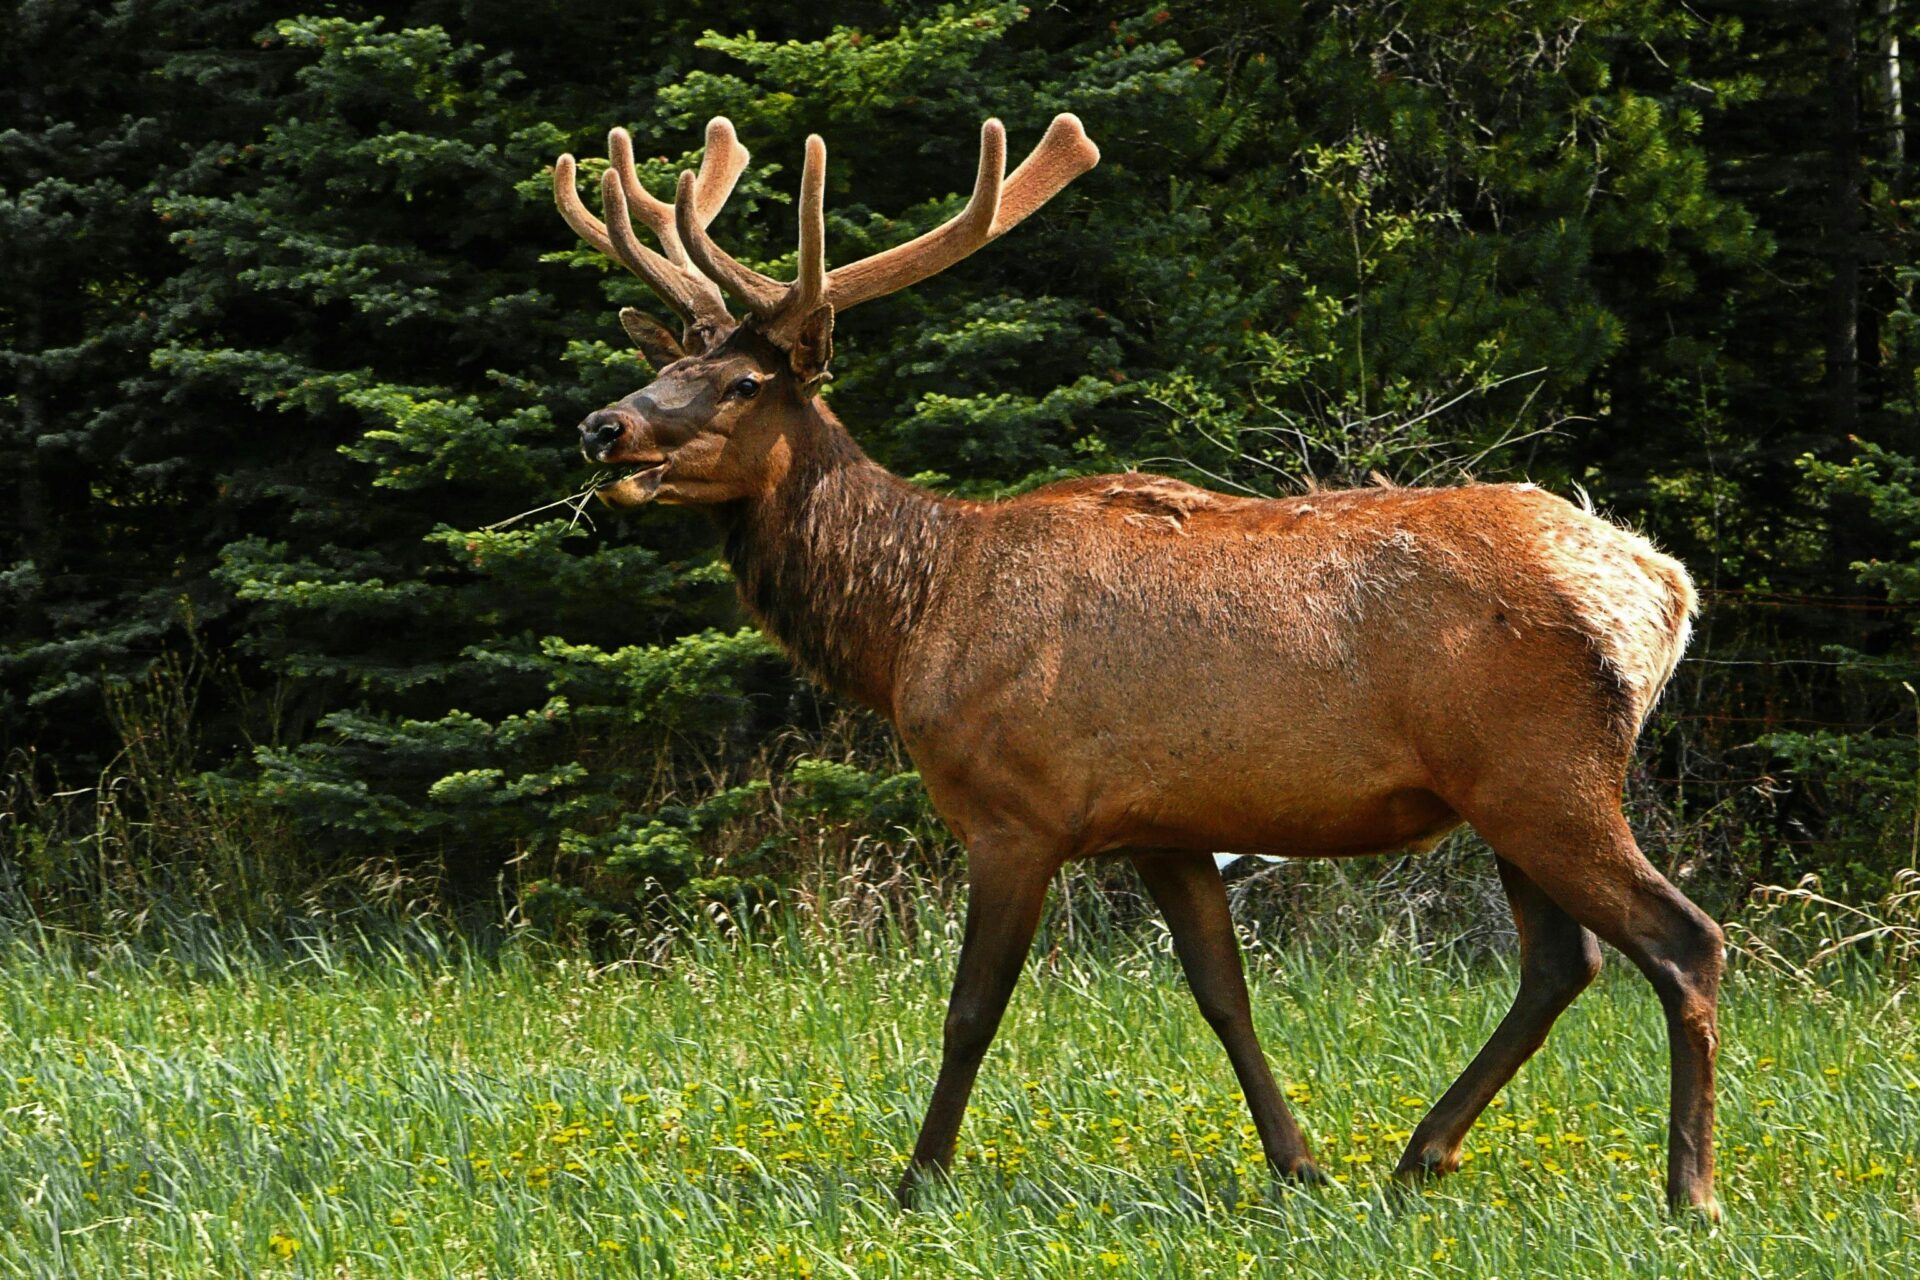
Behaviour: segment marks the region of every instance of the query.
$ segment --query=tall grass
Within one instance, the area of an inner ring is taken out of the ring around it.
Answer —
[[[1491,1030],[1514,986],[1511,966],[1449,950],[1305,948],[1257,936],[1249,947],[1261,1035],[1335,1186],[1291,1194],[1270,1190],[1223,1056],[1187,998],[1158,929],[1056,911],[981,1078],[954,1182],[903,1215],[889,1198],[930,1087],[956,932],[950,912],[931,905],[868,935],[789,913],[688,923],[669,950],[611,961],[520,934],[479,942],[429,923],[255,933],[181,920],[171,947],[65,937],[28,923],[0,940],[0,1275],[27,1277],[813,1275],[1250,1276],[1303,1268],[1321,1276],[1911,1275],[1920,1261],[1920,1038],[1903,993],[1864,965],[1831,974],[1824,999],[1755,965],[1737,966],[1725,993],[1719,1229],[1669,1220],[1663,1206],[1665,1031],[1646,983],[1616,963],[1477,1127],[1463,1173],[1409,1194],[1387,1176],[1409,1129]]]
[[[107,711],[119,738],[119,749],[94,777],[61,781],[26,748],[7,755],[0,776],[0,915],[33,917],[51,925],[122,936],[149,934],[164,942],[166,918],[185,908],[225,925],[259,927],[293,910],[315,882],[283,819],[200,767],[200,703],[209,684],[233,679],[222,662],[197,647],[185,656],[169,652],[142,680],[106,686]]]

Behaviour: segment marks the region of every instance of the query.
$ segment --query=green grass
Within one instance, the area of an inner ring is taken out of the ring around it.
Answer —
[[[101,958],[65,944],[17,940],[0,950],[0,1276],[79,1276],[1151,1275],[1482,1276],[1907,1276],[1920,1269],[1920,1068],[1912,1010],[1869,973],[1823,994],[1736,969],[1723,1006],[1720,1227],[1669,1220],[1661,1205],[1667,1049],[1652,993],[1618,958],[1474,1131],[1463,1173],[1408,1195],[1387,1176],[1407,1132],[1504,1011],[1514,980],[1506,965],[1424,964],[1400,954],[1312,958],[1256,947],[1254,981],[1262,1037],[1335,1187],[1309,1192],[1270,1192],[1226,1063],[1159,946],[1110,935],[1041,950],[986,1066],[964,1131],[957,1178],[903,1215],[889,1198],[929,1089],[953,948],[950,929],[876,953],[796,928],[754,947],[692,942],[666,966],[596,965],[518,942],[490,959],[417,930],[355,959],[330,943],[273,949],[201,939],[160,954]]]

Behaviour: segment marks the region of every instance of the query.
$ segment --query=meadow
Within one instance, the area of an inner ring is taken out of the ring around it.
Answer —
[[[903,1214],[889,1195],[929,1091],[956,937],[943,912],[923,911],[919,927],[863,942],[793,919],[740,936],[694,928],[669,953],[614,962],[517,935],[484,948],[438,926],[264,940],[191,929],[167,947],[106,946],[26,928],[0,945],[0,1275],[24,1277],[309,1276],[1256,1276],[1308,1268],[1315,1276],[1908,1276],[1920,1269],[1920,1039],[1906,994],[1863,965],[1817,988],[1736,963],[1725,992],[1720,1125],[1722,1224],[1670,1220],[1661,1203],[1666,1077],[1664,1030],[1649,988],[1617,957],[1475,1129],[1462,1173],[1409,1191],[1388,1176],[1408,1131],[1503,1013],[1515,981],[1510,962],[1251,943],[1250,960],[1262,1039],[1334,1186],[1306,1192],[1271,1189],[1225,1059],[1191,1004],[1160,932],[1145,926],[1044,937],[977,1088],[955,1177]]]

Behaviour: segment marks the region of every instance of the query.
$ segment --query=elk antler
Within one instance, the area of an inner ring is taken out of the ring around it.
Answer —
[[[643,279],[678,314],[689,329],[708,329],[710,336],[734,324],[718,287],[690,261],[678,230],[675,206],[650,195],[639,182],[628,132],[617,127],[609,133],[610,166],[602,180],[602,198],[607,220],[604,224],[583,205],[576,188],[576,163],[571,153],[558,157],[554,169],[555,202],[566,221],[584,240]],[[702,230],[719,213],[750,158],[727,118],[717,116],[707,126],[705,151],[697,175],[685,174],[690,216]],[[665,256],[640,243],[631,223],[636,215],[657,237]]]
[[[965,208],[947,223],[910,241],[828,272],[825,268],[823,207],[825,144],[817,135],[808,137],[800,200],[800,248],[796,280],[786,285],[741,264],[714,243],[704,230],[711,219],[702,202],[704,175],[681,174],[674,207],[678,236],[698,269],[740,299],[773,337],[785,335],[824,304],[838,312],[870,299],[901,290],[955,264],[1014,227],[1098,161],[1099,153],[1075,115],[1062,113],[1055,118],[1042,140],[1011,176],[1005,176],[1005,132],[998,119],[983,124],[979,165],[973,192]]]

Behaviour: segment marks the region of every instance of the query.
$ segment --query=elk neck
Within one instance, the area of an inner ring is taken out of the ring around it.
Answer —
[[[807,402],[788,438],[794,451],[785,472],[764,494],[735,503],[721,515],[726,533],[725,552],[745,605],[763,627],[815,678],[834,691],[854,697],[891,718],[895,675],[906,644],[923,615],[968,504],[936,495],[903,480],[871,460],[818,399]]]

